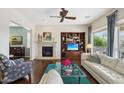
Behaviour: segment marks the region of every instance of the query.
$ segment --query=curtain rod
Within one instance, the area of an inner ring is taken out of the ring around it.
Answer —
[[[105,17],[108,17],[114,14],[115,12],[117,15],[118,10],[115,10],[114,12],[107,16]]]

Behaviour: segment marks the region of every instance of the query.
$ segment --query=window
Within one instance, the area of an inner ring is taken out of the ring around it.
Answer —
[[[124,59],[124,27],[122,28],[120,28],[119,35],[119,48],[120,46],[119,50],[120,54],[119,52],[119,58]]]
[[[27,32],[27,48],[30,48],[30,32]]]
[[[105,29],[104,31],[94,32],[93,35],[93,46],[94,44],[93,51],[95,53],[102,53],[106,54],[107,44],[107,32]]]

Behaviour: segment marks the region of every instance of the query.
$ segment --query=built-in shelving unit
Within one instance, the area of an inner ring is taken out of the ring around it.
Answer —
[[[63,59],[69,57],[67,58],[74,59],[80,59],[80,54],[83,52],[85,52],[85,32],[61,32],[61,58]],[[67,48],[68,44],[73,44],[78,45],[78,49],[76,50],[68,50]]]

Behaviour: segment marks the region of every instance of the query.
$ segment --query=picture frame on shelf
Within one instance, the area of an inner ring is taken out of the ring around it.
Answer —
[[[52,32],[43,32],[43,42],[51,42],[52,40]]]

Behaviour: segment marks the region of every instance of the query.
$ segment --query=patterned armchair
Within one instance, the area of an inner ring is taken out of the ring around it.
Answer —
[[[1,77],[1,80],[0,78],[2,84],[3,83],[9,83],[17,80],[21,78],[31,74],[32,68],[32,62],[25,62],[22,60],[10,60],[5,56],[2,54],[0,54],[0,69],[1,75],[0,73]]]

